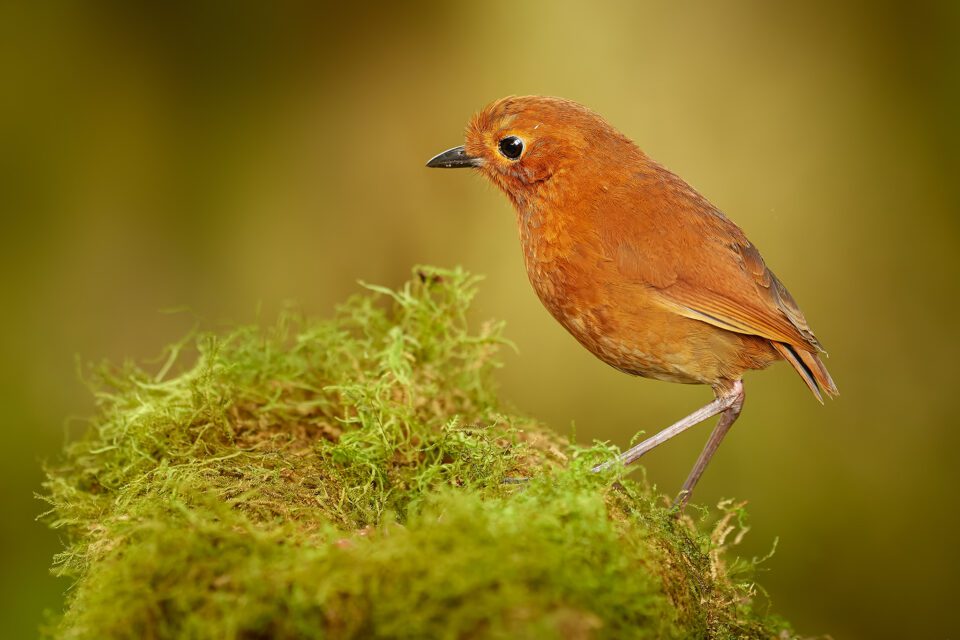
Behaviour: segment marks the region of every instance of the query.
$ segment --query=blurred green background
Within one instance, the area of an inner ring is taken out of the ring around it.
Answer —
[[[509,94],[556,94],[588,104],[700,190],[743,227],[799,301],[832,356],[828,363],[843,395],[821,408],[785,364],[748,377],[746,410],[707,473],[696,498],[707,504],[732,495],[749,501],[753,528],[741,553],[762,556],[779,536],[779,546],[761,578],[778,610],[806,634],[829,633],[836,637],[946,637],[955,631],[959,438],[951,375],[958,360],[957,317],[960,114],[960,14],[957,3],[686,3],[444,2],[328,7],[318,3],[56,2],[4,3],[0,9],[0,198],[3,215],[0,399],[3,415],[0,609],[5,637],[28,637],[69,586],[46,574],[58,537],[38,523],[39,460],[56,455],[71,417],[90,414],[92,400],[76,375],[75,360],[149,358],[198,322],[207,328],[271,318],[285,299],[297,299],[310,314],[324,315],[356,288],[356,279],[398,285],[414,263],[457,264],[486,275],[475,316],[504,318],[520,352],[507,354],[501,389],[511,403],[584,441],[600,437],[624,446],[637,430],[662,427],[710,399],[706,389],[628,378],[593,359],[547,315],[526,283],[510,205],[475,174],[429,171],[422,166],[432,154],[460,143],[468,116],[491,100]],[[649,477],[670,493],[679,487],[708,433],[704,426],[646,457]]]

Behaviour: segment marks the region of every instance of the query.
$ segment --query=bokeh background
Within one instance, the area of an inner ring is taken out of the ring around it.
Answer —
[[[67,585],[46,573],[58,537],[36,522],[41,460],[56,455],[72,417],[90,414],[92,399],[77,377],[75,360],[147,359],[190,328],[269,320],[287,298],[322,316],[356,288],[356,279],[398,285],[414,263],[458,264],[487,276],[476,305],[476,318],[503,317],[520,353],[508,353],[500,379],[504,396],[517,407],[586,442],[596,437],[625,445],[637,430],[661,427],[710,399],[708,390],[629,378],[594,360],[543,311],[525,279],[512,211],[503,197],[469,172],[437,172],[422,167],[430,155],[459,143],[468,117],[490,100],[509,94],[556,94],[586,103],[689,181],[743,227],[792,291],[833,356],[828,362],[843,395],[821,408],[786,364],[748,377],[746,410],[710,468],[696,497],[707,504],[732,495],[749,501],[753,529],[740,552],[760,556],[780,542],[761,579],[777,609],[806,634],[827,633],[839,638],[947,637],[956,633],[959,428],[956,413],[957,314],[960,114],[960,6],[956,2],[654,3],[481,2],[391,3],[329,7],[317,2],[91,2],[4,3],[0,9],[0,200],[2,204],[0,401],[4,444],[0,449],[0,611],[3,637],[32,637],[45,609],[57,609]],[[646,457],[649,478],[669,492],[679,487],[709,431],[703,426]]]

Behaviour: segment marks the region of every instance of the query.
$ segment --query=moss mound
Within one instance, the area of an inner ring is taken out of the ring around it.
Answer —
[[[577,448],[528,418],[503,412],[490,386],[496,352],[503,343],[500,324],[488,323],[472,333],[465,318],[477,281],[463,272],[420,267],[398,292],[376,287],[344,304],[332,320],[310,320],[288,312],[269,331],[245,326],[222,336],[192,337],[170,348],[158,374],[133,365],[99,367],[93,382],[99,409],[83,438],[68,445],[62,460],[48,469],[45,498],[52,506],[46,518],[66,533],[67,547],[55,560],[55,572],[73,579],[65,611],[46,631],[64,638],[543,638],[790,637],[785,625],[755,605],[750,563],[722,561],[725,543],[743,513],[733,505],[720,510],[709,533],[669,510],[664,500],[643,483],[617,477],[623,469],[593,475],[589,466],[616,453],[608,447]]]

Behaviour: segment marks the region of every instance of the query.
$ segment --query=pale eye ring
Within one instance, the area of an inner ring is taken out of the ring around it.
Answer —
[[[524,143],[518,136],[508,136],[500,140],[498,147],[501,154],[509,160],[517,160],[523,152],[524,148]]]

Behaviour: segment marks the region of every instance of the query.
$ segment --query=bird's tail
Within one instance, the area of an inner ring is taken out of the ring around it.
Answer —
[[[790,363],[801,377],[818,400],[822,403],[821,389],[830,397],[834,397],[839,394],[838,390],[827,369],[817,354],[786,343],[771,341],[772,346],[779,352],[782,357]]]

